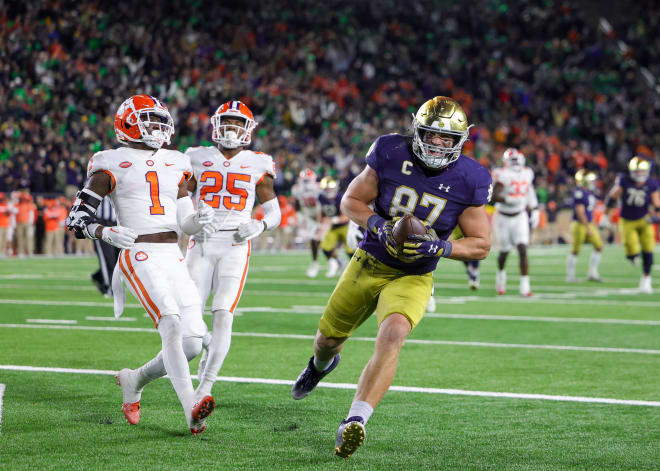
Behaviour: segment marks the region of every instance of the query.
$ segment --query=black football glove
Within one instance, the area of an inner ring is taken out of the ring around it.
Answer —
[[[388,253],[393,257],[399,257],[399,255],[396,241],[394,240],[392,231],[395,221],[396,220],[387,220],[376,214],[374,214],[368,219],[367,224],[368,230],[377,236],[380,244],[384,246]]]
[[[427,226],[427,232],[423,235],[413,234],[409,236],[407,241],[404,242],[402,250],[402,259],[407,262],[412,262],[424,257],[447,257],[451,254],[452,248],[452,243],[448,241],[440,239],[433,228]]]

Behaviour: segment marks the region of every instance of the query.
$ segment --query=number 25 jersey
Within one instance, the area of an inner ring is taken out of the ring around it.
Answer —
[[[266,175],[276,176],[275,166],[271,156],[263,153],[249,150],[243,150],[228,160],[217,147],[192,147],[186,150],[186,154],[190,159],[193,171],[197,184],[194,197],[195,201],[202,199],[215,210],[214,222],[220,230],[227,230],[236,229],[239,224],[249,222],[252,217],[252,210],[255,202],[256,188]]]
[[[192,171],[188,157],[179,151],[162,149],[156,151],[135,149],[128,147],[121,147],[116,149],[102,151],[93,155],[88,164],[87,173],[88,177],[98,172],[103,172],[109,175],[111,182],[110,198],[113,204],[117,217],[117,224],[134,230],[139,235],[173,231],[180,232],[176,219],[178,190],[181,183],[190,178]]]

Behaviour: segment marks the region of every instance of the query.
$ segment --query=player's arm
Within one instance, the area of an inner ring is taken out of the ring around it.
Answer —
[[[649,208],[649,212],[651,221],[656,225],[660,220],[660,191],[656,190],[651,192],[650,196],[651,200],[651,208]]]
[[[532,228],[535,229],[539,226],[540,220],[540,215],[538,198],[533,184],[529,184],[526,197],[526,208],[530,213],[530,223]]]
[[[363,171],[351,181],[340,203],[340,211],[346,216],[361,227],[365,228],[377,236],[380,244],[385,247],[389,254],[394,257],[399,257],[397,244],[394,240],[392,232],[394,222],[386,219],[375,213],[369,205],[377,198],[379,190],[378,187],[378,177],[376,171],[367,165]]]
[[[198,233],[207,225],[212,223],[214,219],[214,212],[212,208],[202,200],[198,201],[197,209],[195,209],[192,199],[189,194],[189,182],[193,177],[187,178],[183,178],[179,185],[177,197],[177,223],[184,233],[188,235],[192,235]]]
[[[341,213],[360,226],[364,228],[369,228],[368,222],[372,216],[380,217],[368,206],[378,197],[378,177],[376,172],[368,164],[361,173],[351,181],[341,201]]]
[[[96,212],[104,197],[111,191],[112,183],[110,176],[105,172],[97,172],[92,174],[84,188],[77,193],[74,203],[65,222],[67,228],[73,232],[76,238],[101,239],[117,248],[131,248],[138,235],[132,229],[120,226],[105,226],[96,222]]]
[[[491,244],[490,235],[490,225],[484,205],[467,207],[458,218],[458,223],[465,237],[453,242],[451,252],[448,258],[459,260],[480,260],[484,259],[488,256]]]
[[[506,201],[506,192],[504,186],[501,182],[496,182],[494,185],[493,190],[493,194],[491,200],[492,203],[500,202],[501,203],[505,203]]]
[[[269,174],[265,174],[261,180],[256,186],[256,195],[263,209],[264,216],[262,220],[253,219],[249,222],[240,224],[233,236],[235,242],[239,243],[253,239],[266,230],[272,230],[279,226],[281,219],[281,212],[277,198],[274,189],[274,180],[273,176]]]
[[[590,226],[586,214],[586,209],[584,204],[579,203],[575,205],[575,212],[578,219],[579,223],[583,224],[586,228],[587,235],[592,235],[591,227]]]

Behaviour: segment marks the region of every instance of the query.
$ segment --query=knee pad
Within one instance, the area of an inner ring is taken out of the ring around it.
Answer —
[[[233,322],[233,313],[227,310],[217,310],[213,312],[213,331],[220,329],[224,330],[231,327]]]
[[[163,347],[167,345],[178,341],[180,342],[182,337],[181,324],[180,319],[178,315],[164,315],[160,320],[158,326],[158,330],[161,336]]]

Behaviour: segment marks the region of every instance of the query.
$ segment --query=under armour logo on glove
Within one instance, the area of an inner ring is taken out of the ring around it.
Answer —
[[[422,235],[413,234],[409,236],[408,240],[403,244],[402,255],[402,260],[408,262],[413,262],[424,257],[447,257],[451,254],[452,248],[452,243],[448,241],[440,239],[432,228],[428,227],[426,234]]]

